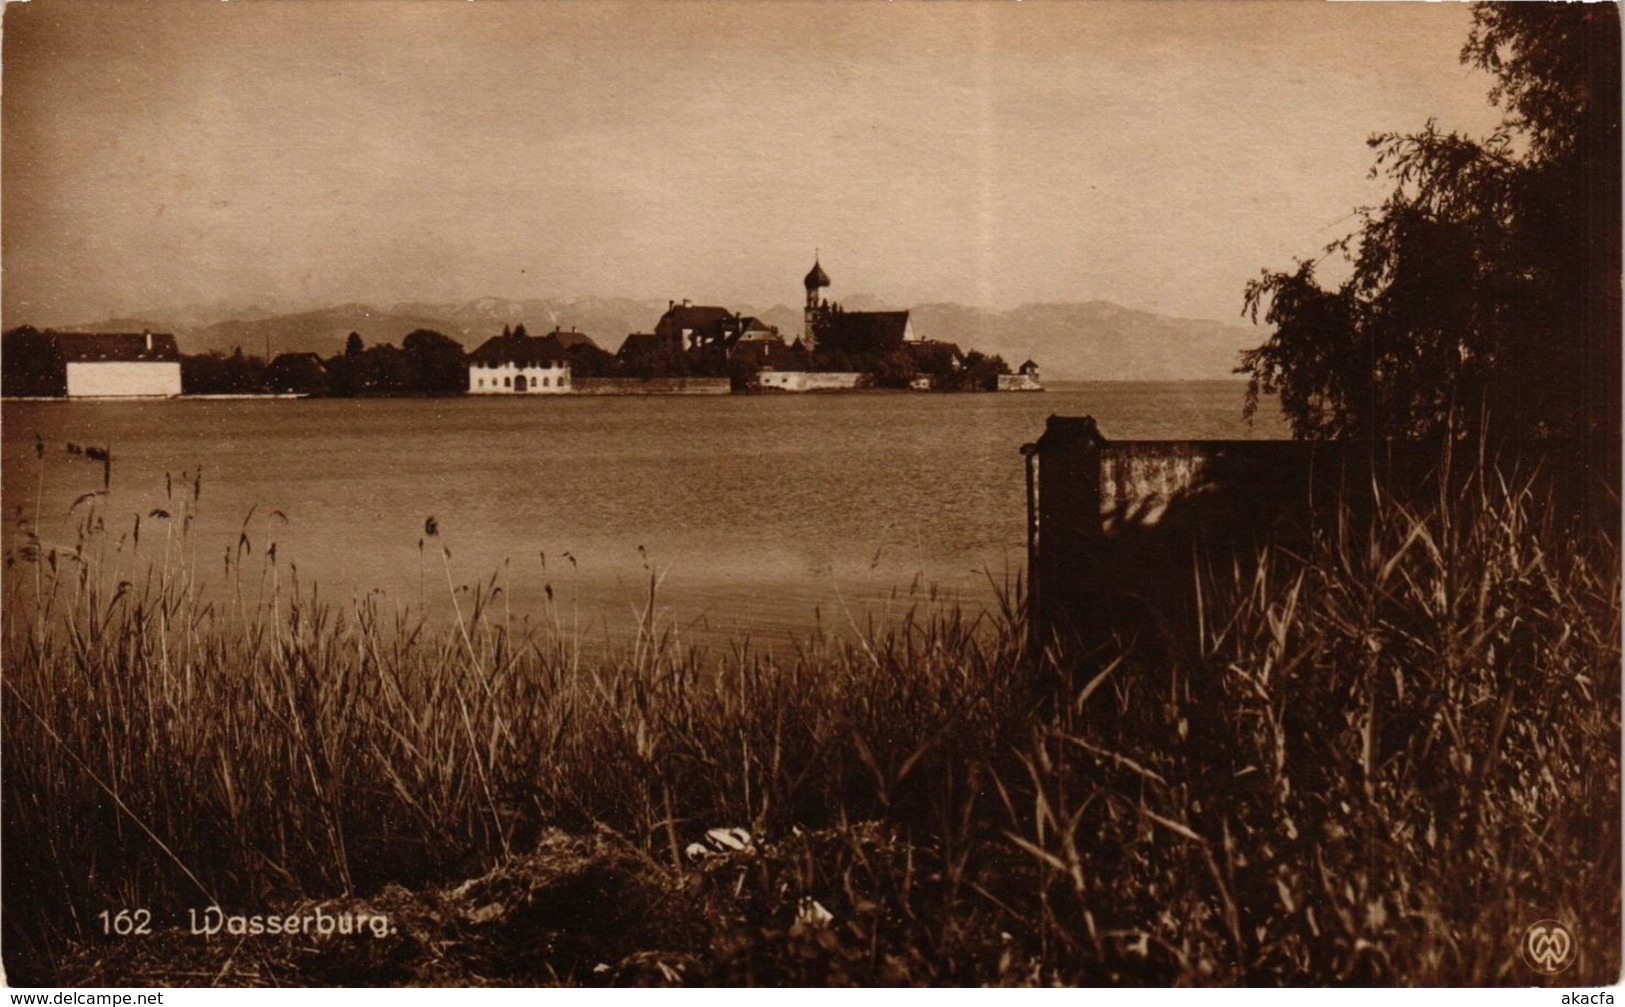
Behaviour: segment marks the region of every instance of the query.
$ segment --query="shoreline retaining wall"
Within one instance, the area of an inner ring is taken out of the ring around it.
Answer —
[[[819,372],[762,370],[758,376],[758,384],[762,390],[797,392],[832,391],[856,389],[866,375],[859,372]]]
[[[731,393],[730,379],[726,377],[714,378],[692,378],[655,378],[647,379],[625,378],[575,378],[571,392],[580,395],[726,395]]]
[[[1038,379],[1028,374],[1016,374],[1006,375],[1002,374],[997,376],[997,391],[1004,392],[1039,392],[1045,389]]]

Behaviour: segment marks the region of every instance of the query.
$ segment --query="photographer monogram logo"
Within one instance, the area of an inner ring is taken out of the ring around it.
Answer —
[[[1525,933],[1522,943],[1522,954],[1527,965],[1532,969],[1543,974],[1554,975],[1566,969],[1575,960],[1576,946],[1571,929],[1561,922],[1553,919],[1543,919],[1531,925]]]

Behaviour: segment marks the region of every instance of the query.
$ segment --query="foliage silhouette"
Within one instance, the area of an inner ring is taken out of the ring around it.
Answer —
[[[1243,313],[1275,327],[1265,344],[1244,353],[1237,371],[1250,377],[1245,409],[1250,417],[1263,394],[1277,394],[1297,437],[1420,437],[1443,430],[1455,415],[1470,417],[1492,436],[1579,436],[1617,445],[1619,432],[1620,180],[1618,11],[1611,5],[1480,5],[1461,59],[1495,75],[1489,99],[1507,110],[1502,124],[1482,140],[1442,129],[1432,120],[1418,133],[1374,135],[1368,143],[1378,154],[1371,174],[1394,180],[1395,189],[1380,206],[1359,209],[1360,228],[1324,250],[1347,261],[1352,275],[1334,288],[1321,285],[1317,259],[1301,260],[1292,271],[1265,271],[1246,285]]]

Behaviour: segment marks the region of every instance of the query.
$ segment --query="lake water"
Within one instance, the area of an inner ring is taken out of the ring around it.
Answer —
[[[226,555],[245,531],[253,548],[252,585],[273,542],[284,583],[293,565],[302,584],[337,602],[380,588],[391,606],[448,607],[447,573],[434,540],[420,553],[427,518],[434,518],[455,587],[496,579],[514,623],[563,621],[590,639],[621,640],[634,629],[654,576],[659,622],[701,642],[748,633],[758,644],[789,640],[817,624],[837,631],[935,597],[978,607],[993,602],[993,585],[1024,571],[1025,493],[1021,445],[1038,437],[1048,414],[1095,415],[1107,437],[1280,437],[1286,428],[1273,414],[1249,426],[1240,419],[1243,385],[1212,383],[1064,383],[1043,394],[465,398],[438,400],[181,400],[165,402],[6,402],[3,407],[3,492],[8,550],[32,524],[37,494],[45,541],[72,541],[68,510],[79,496],[100,487],[100,466],[67,454],[66,443],[112,446],[112,490],[100,504],[115,540],[144,515],[142,555],[160,557],[166,481],[202,472],[202,491],[188,545],[208,590],[223,591]],[[35,456],[36,435],[47,445],[43,465]]]

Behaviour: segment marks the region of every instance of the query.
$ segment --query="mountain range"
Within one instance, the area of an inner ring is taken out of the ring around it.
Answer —
[[[920,305],[913,309],[913,325],[919,334],[1002,356],[1014,368],[1027,359],[1035,360],[1046,378],[1087,380],[1198,380],[1231,378],[1242,351],[1262,343],[1268,337],[1260,329],[1208,320],[1178,318],[1098,301],[1030,304],[1002,311],[945,303]]]
[[[65,328],[93,331],[174,331],[184,353],[231,352],[239,347],[249,354],[311,352],[329,356],[341,351],[349,332],[358,332],[366,343],[398,342],[419,327],[443,332],[471,350],[507,325],[524,324],[532,334],[575,329],[613,352],[629,332],[651,330],[670,302],[649,299],[583,297],[512,300],[495,297],[444,303],[405,302],[382,308],[357,302],[292,313],[274,313],[255,308],[179,308]],[[1262,330],[1209,320],[1178,318],[1097,300],[1030,304],[1003,311],[942,302],[912,307],[916,334],[1003,357],[1013,367],[1030,357],[1046,378],[1097,380],[1196,380],[1229,378],[1241,351],[1265,340]],[[794,339],[801,329],[801,310],[780,304],[764,309],[730,304],[730,310],[759,317]],[[850,311],[884,307],[875,298],[859,295],[843,299]]]

